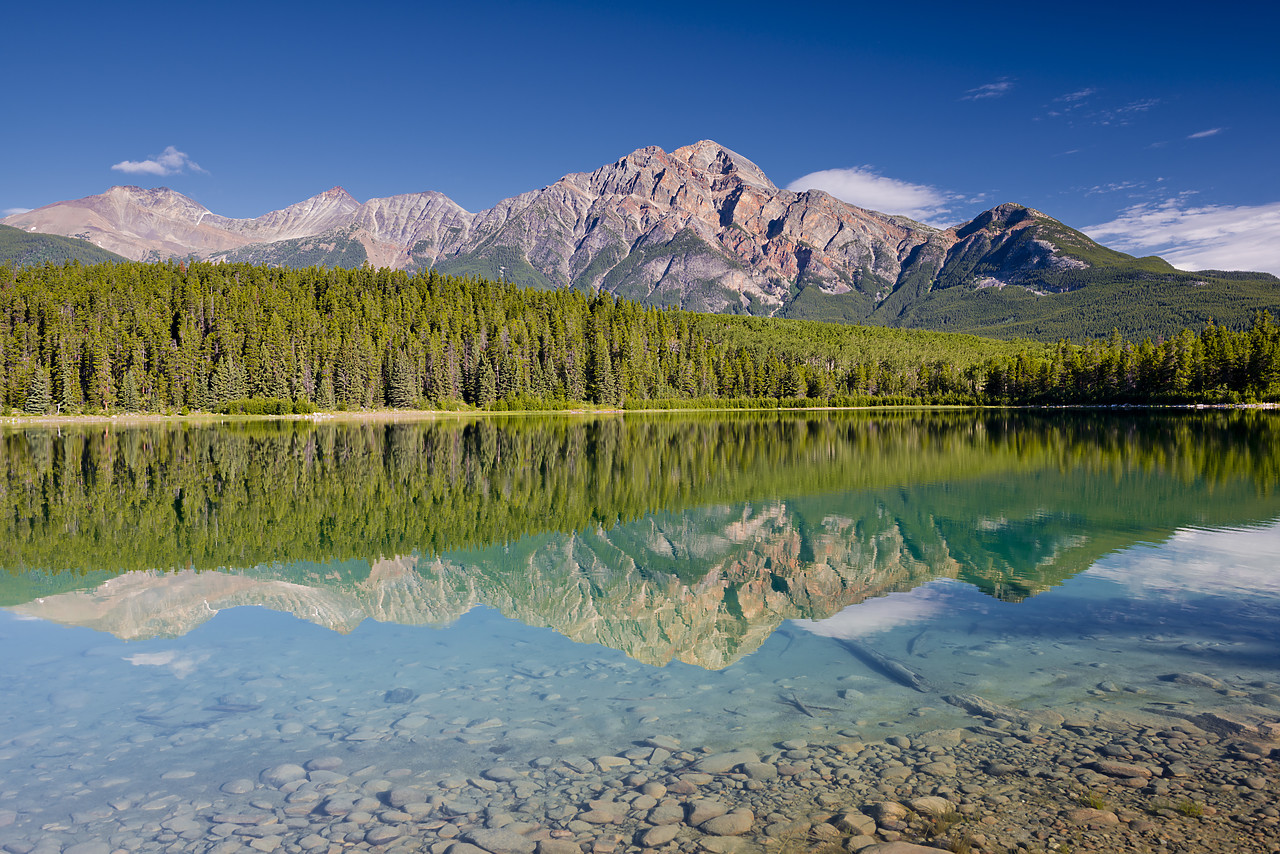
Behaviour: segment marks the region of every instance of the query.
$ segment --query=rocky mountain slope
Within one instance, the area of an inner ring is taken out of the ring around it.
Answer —
[[[438,192],[407,194],[359,203],[340,187],[253,220],[222,218],[172,190],[116,187],[99,196],[49,205],[2,221],[23,230],[81,237],[134,260],[187,257],[284,265],[373,266],[498,277],[535,286],[603,290],[648,304],[680,306],[687,309],[1052,337],[1056,326],[1021,328],[1019,322],[1055,311],[1054,296],[1091,289],[1085,302],[1110,301],[1117,284],[1141,281],[1178,290],[1175,301],[1192,320],[1233,316],[1280,303],[1280,281],[1264,274],[1250,279],[1180,273],[1158,258],[1138,259],[1108,249],[1037,210],[1014,204],[1001,204],[962,226],[940,230],[911,220],[860,208],[816,190],[797,193],[777,188],[753,162],[714,142],[703,141],[668,152],[648,146],[588,173],[573,173],[544,188],[507,199],[485,211],[471,214]],[[1129,321],[1110,312],[1111,321],[1129,333]],[[1072,303],[1066,312],[1074,317],[1087,309]],[[1210,284],[1213,293],[1195,293]]]

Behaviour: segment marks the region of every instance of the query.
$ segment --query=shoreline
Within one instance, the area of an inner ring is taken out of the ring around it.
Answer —
[[[647,415],[715,413],[826,412],[865,412],[910,410],[931,411],[984,411],[999,410],[1032,411],[1190,412],[1216,410],[1280,410],[1280,402],[1229,404],[1092,404],[1030,405],[896,404],[880,406],[744,407],[636,408],[572,408],[537,410],[419,410],[397,409],[319,411],[305,414],[255,415],[207,413],[105,413],[62,415],[20,415],[0,416],[0,427],[54,427],[103,424],[128,426],[163,423],[209,423],[291,421],[334,422],[412,422],[473,417],[541,416]]]

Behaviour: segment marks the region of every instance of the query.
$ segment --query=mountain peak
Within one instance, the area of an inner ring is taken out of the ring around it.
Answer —
[[[980,214],[969,222],[957,228],[956,232],[957,238],[962,239],[990,227],[1004,229],[1016,226],[1035,218],[1047,219],[1048,217],[1038,211],[1017,203],[1003,203]]]
[[[734,151],[712,140],[701,140],[692,144],[679,148],[672,152],[671,156],[686,163],[695,169],[721,175],[733,175],[746,183],[770,190],[777,190],[776,186],[771,182],[758,165]]]
[[[108,189],[102,196],[116,203],[131,202],[147,207],[184,207],[208,213],[206,208],[188,197],[168,187],[146,188],[134,185],[117,185]]]
[[[343,200],[348,199],[352,201],[356,201],[351,194],[339,185],[335,186],[315,196],[316,199],[333,200]]]
[[[319,233],[333,227],[344,224],[360,209],[360,203],[339,185],[326,191],[277,211],[270,212],[253,220],[250,230],[265,229],[273,231],[273,239],[284,239]]]

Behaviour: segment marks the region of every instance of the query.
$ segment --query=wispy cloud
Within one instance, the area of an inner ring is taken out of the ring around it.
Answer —
[[[33,209],[29,208],[21,207],[13,207],[0,210],[0,216],[8,217],[29,212]]]
[[[1212,128],[1190,134],[1187,138],[1190,139],[1201,139],[1217,135],[1221,133],[1226,129],[1219,127],[1217,128]]]
[[[1155,98],[1138,99],[1113,107],[1094,97],[1102,91],[1098,88],[1087,87],[1055,97],[1046,107],[1045,117],[1067,120],[1072,126],[1078,122],[1101,126],[1123,126],[1131,124],[1139,115],[1149,111],[1162,103],[1161,99]]]
[[[207,171],[191,160],[185,152],[177,150],[175,146],[170,145],[165,148],[162,154],[140,161],[125,160],[111,166],[111,169],[129,174],[147,174],[159,176],[178,174],[187,170],[207,174]]]
[[[1001,97],[1009,92],[1013,87],[1013,82],[1007,78],[1001,78],[994,82],[985,84],[969,90],[959,100],[981,100]]]
[[[912,183],[879,175],[870,166],[824,170],[808,174],[790,183],[786,189],[796,192],[812,189],[822,190],[848,203],[880,212],[904,216],[931,224],[944,219],[948,225],[951,206],[962,199],[960,195],[930,186]]]
[[[1147,186],[1144,182],[1124,181],[1119,182],[1112,182],[1105,184],[1096,185],[1078,190],[1087,196],[1142,189]]]
[[[1055,106],[1048,109],[1047,115],[1054,118],[1063,116],[1085,107],[1089,99],[1099,91],[1097,88],[1089,87],[1064,94],[1054,98],[1052,102]]]
[[[1266,271],[1280,276],[1280,202],[1251,206],[1187,206],[1183,198],[1157,203],[1142,204],[1126,208],[1115,220],[1087,227],[1082,230],[1091,237],[1115,248],[1135,254],[1158,254],[1179,268],[1188,270],[1213,269]]]
[[[1145,113],[1162,103],[1159,98],[1152,98],[1133,101],[1115,108],[1102,110],[1092,116],[1097,124],[1105,126],[1114,125],[1122,126],[1130,124],[1138,115]]]
[[[1056,97],[1054,101],[1060,103],[1074,104],[1084,100],[1097,93],[1099,90],[1093,87],[1089,87]]]

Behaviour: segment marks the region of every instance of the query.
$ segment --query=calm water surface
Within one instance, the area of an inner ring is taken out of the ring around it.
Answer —
[[[684,825],[671,850],[771,848],[792,795],[823,784],[809,747],[852,743],[849,755],[900,736],[943,746],[919,762],[911,792],[961,799],[963,774],[944,763],[960,732],[995,737],[1047,728],[1067,738],[1112,720],[1154,732],[1179,725],[1266,742],[1280,734],[1280,420],[1261,413],[1166,416],[909,414],[368,424],[277,424],[21,430],[0,434],[4,576],[0,576],[0,844],[12,852],[447,850],[466,838],[486,850],[634,849],[656,822],[641,785],[693,770],[692,789],[752,795],[756,823],[723,845]],[[698,778],[705,755],[745,749],[783,775],[740,767]],[[833,774],[881,793],[895,776],[863,752],[862,768]],[[631,806],[598,823],[586,800],[603,792]]]

